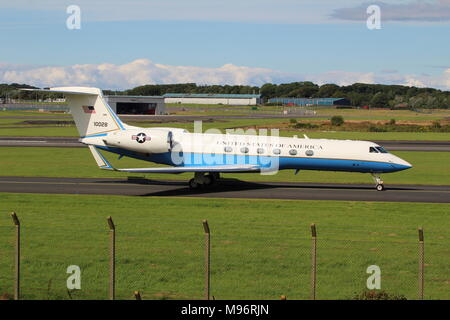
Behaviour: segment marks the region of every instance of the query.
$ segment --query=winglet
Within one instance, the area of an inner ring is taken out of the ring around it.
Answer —
[[[305,134],[304,133],[304,138],[307,139],[309,139],[309,137]]]
[[[111,170],[116,171],[116,170],[101,154],[96,148],[96,147],[92,145],[88,145],[89,148],[97,164],[100,169]]]

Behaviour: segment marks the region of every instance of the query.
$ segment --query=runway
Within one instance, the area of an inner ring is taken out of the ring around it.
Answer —
[[[0,147],[86,147],[78,142],[78,138],[72,137],[0,137]],[[383,146],[387,149],[393,151],[431,151],[450,152],[450,141],[372,141]]]
[[[387,185],[387,190],[383,192],[375,191],[373,185],[365,184],[333,184],[311,183],[258,183],[244,182],[237,180],[222,180],[219,185],[208,190],[194,191],[189,189],[186,181],[158,181],[143,179],[94,179],[72,178],[54,178],[0,177],[0,192],[23,193],[70,194],[117,195],[152,197],[196,197],[219,198],[254,199],[310,200],[374,201],[379,202],[405,202],[428,203],[450,203],[450,186]]]
[[[207,121],[208,120],[237,119],[289,119],[293,117],[310,118],[328,118],[328,116],[297,114],[266,113],[250,113],[251,114],[219,115],[166,115],[119,115],[120,119],[126,122],[159,122],[163,123],[172,122],[191,122],[197,120]],[[70,116],[53,116],[49,115],[37,116],[0,116],[0,119],[17,120],[68,120],[72,121],[74,119]]]

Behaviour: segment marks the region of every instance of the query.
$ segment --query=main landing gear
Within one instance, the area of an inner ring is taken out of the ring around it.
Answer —
[[[376,188],[377,191],[383,191],[385,190],[384,183],[380,176],[376,175],[377,174],[372,174],[372,176],[376,184],[375,188]]]
[[[196,172],[194,178],[189,181],[189,185],[190,189],[197,189],[214,186],[213,185],[220,179],[220,177],[219,173],[210,173],[206,174],[202,172]]]

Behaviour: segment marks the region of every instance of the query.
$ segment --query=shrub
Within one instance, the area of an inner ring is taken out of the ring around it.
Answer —
[[[356,294],[353,298],[353,300],[407,300],[405,296],[403,295],[399,295],[391,294],[385,291],[381,290],[365,290],[360,294]]]
[[[292,126],[297,129],[314,129],[319,127],[318,125],[307,123],[303,123],[299,122]]]
[[[395,125],[396,124],[396,120],[394,119],[392,119],[389,121],[389,125]]]
[[[442,127],[439,121],[435,120],[437,121],[433,121],[432,124],[432,128],[436,129],[440,129]]]
[[[371,125],[368,129],[369,132],[387,132],[387,129],[385,128]]]
[[[292,118],[290,120],[291,125],[292,124],[296,124],[297,122],[297,120]]]
[[[340,126],[344,124],[344,120],[342,116],[333,116],[331,119],[331,125],[336,126]]]

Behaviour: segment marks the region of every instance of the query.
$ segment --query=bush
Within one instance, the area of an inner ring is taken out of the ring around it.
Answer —
[[[331,119],[331,125],[336,126],[340,126],[344,124],[344,118],[341,116],[333,116]]]
[[[360,294],[356,294],[353,298],[353,300],[407,300],[405,296],[401,295],[396,295],[385,292],[387,291],[379,290],[365,290],[364,292]]]
[[[297,129],[314,129],[319,127],[318,125],[307,123],[303,123],[299,122],[292,126]]]
[[[369,132],[386,132],[389,131],[385,128],[371,125],[368,129]]]
[[[394,119],[392,119],[389,121],[389,125],[395,125],[396,124],[396,120]]]
[[[297,122],[297,120],[292,118],[290,120],[291,125],[292,124],[296,124]]]
[[[433,121],[432,124],[432,128],[436,129],[440,129],[442,127],[439,121],[435,120],[437,121]]]

